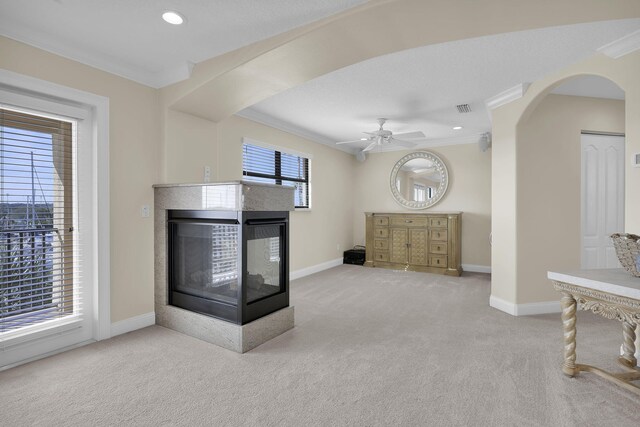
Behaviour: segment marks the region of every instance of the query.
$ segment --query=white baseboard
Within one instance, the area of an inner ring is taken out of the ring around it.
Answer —
[[[490,306],[504,312],[514,316],[521,316],[554,313],[560,313],[561,311],[560,301],[551,301],[534,303],[516,304],[512,303],[491,295],[489,303]]]
[[[462,267],[463,271],[470,272],[487,273],[491,274],[491,266],[476,265],[470,264],[462,264]]]
[[[139,329],[150,326],[155,324],[155,312],[151,312],[144,314],[140,315],[130,318],[115,322],[111,324],[111,337],[113,337]]]
[[[339,265],[343,264],[343,258],[336,258],[336,259],[305,268],[293,271],[290,272],[290,280],[295,280],[318,272],[335,267]]]
[[[557,313],[561,313],[562,309],[559,300],[557,301],[550,301],[534,303],[518,304],[516,306],[516,316],[536,315],[540,314]]]
[[[516,316],[516,311],[515,304],[513,304],[497,297],[491,295],[490,298],[489,304],[491,307],[504,312],[511,315]]]

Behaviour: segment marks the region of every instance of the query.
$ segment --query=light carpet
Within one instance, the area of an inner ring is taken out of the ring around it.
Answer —
[[[562,332],[559,314],[515,318],[489,307],[490,276],[470,273],[458,278],[345,265],[291,282],[291,298],[296,310],[296,328],[245,354],[240,355],[156,325],[1,372],[0,377],[0,425],[152,425],[269,426],[348,425],[359,426],[396,425],[453,426],[640,426],[640,398],[587,372],[572,380],[562,375]],[[578,361],[613,369],[621,340],[620,324],[580,311],[578,319]]]

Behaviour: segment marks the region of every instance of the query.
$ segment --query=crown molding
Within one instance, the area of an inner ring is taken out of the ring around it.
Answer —
[[[530,85],[530,83],[521,83],[494,96],[486,100],[485,104],[488,110],[492,110],[507,104],[523,97]]]
[[[424,139],[417,142],[415,146],[410,148],[392,144],[383,146],[378,148],[375,148],[368,152],[373,154],[386,152],[414,150],[425,149],[437,147],[458,145],[477,144],[486,133],[480,133],[471,135],[445,138],[437,138],[425,140]]]
[[[331,148],[346,152],[355,155],[362,150],[359,148],[352,148],[338,145],[332,140],[287,122],[279,120],[250,108],[247,108],[235,114],[235,115],[306,139],[314,142],[329,146]],[[474,144],[478,143],[485,133],[483,133],[447,138],[424,139],[417,141],[415,147],[409,148],[398,145],[388,145],[376,148],[367,153],[372,154],[386,152],[426,149],[434,147],[457,145]]]
[[[116,58],[105,55],[97,55],[81,50],[51,42],[47,36],[40,33],[29,31],[22,27],[3,22],[0,35],[62,57],[140,84],[157,89],[190,78],[194,64],[186,62],[174,68],[156,72],[146,70],[126,64]]]
[[[291,134],[295,135],[308,140],[328,146],[332,148],[352,154],[355,154],[355,150],[348,147],[344,147],[336,144],[336,142],[314,132],[309,131],[291,123],[284,121],[258,111],[250,107],[235,113],[235,115]]]
[[[185,62],[176,67],[169,69],[167,69],[149,76],[148,85],[155,88],[161,88],[190,78],[195,64],[186,60]]]
[[[640,30],[638,30],[610,43],[607,44],[597,49],[597,51],[611,58],[616,59],[640,49]]]

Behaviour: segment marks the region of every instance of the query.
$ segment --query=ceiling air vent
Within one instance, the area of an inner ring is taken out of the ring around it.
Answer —
[[[470,104],[458,104],[460,105],[456,105],[456,107],[459,113],[469,113],[472,111],[470,106],[468,105]]]

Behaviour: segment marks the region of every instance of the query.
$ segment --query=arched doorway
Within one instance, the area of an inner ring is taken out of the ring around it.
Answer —
[[[533,108],[526,111],[517,125],[517,226],[518,300],[554,300],[556,295],[549,285],[546,273],[550,270],[573,270],[581,268],[615,267],[615,254],[608,238],[611,233],[624,231],[624,143],[617,135],[623,135],[625,130],[625,109],[624,92],[613,82],[602,77],[583,75],[563,80],[537,99]]]

